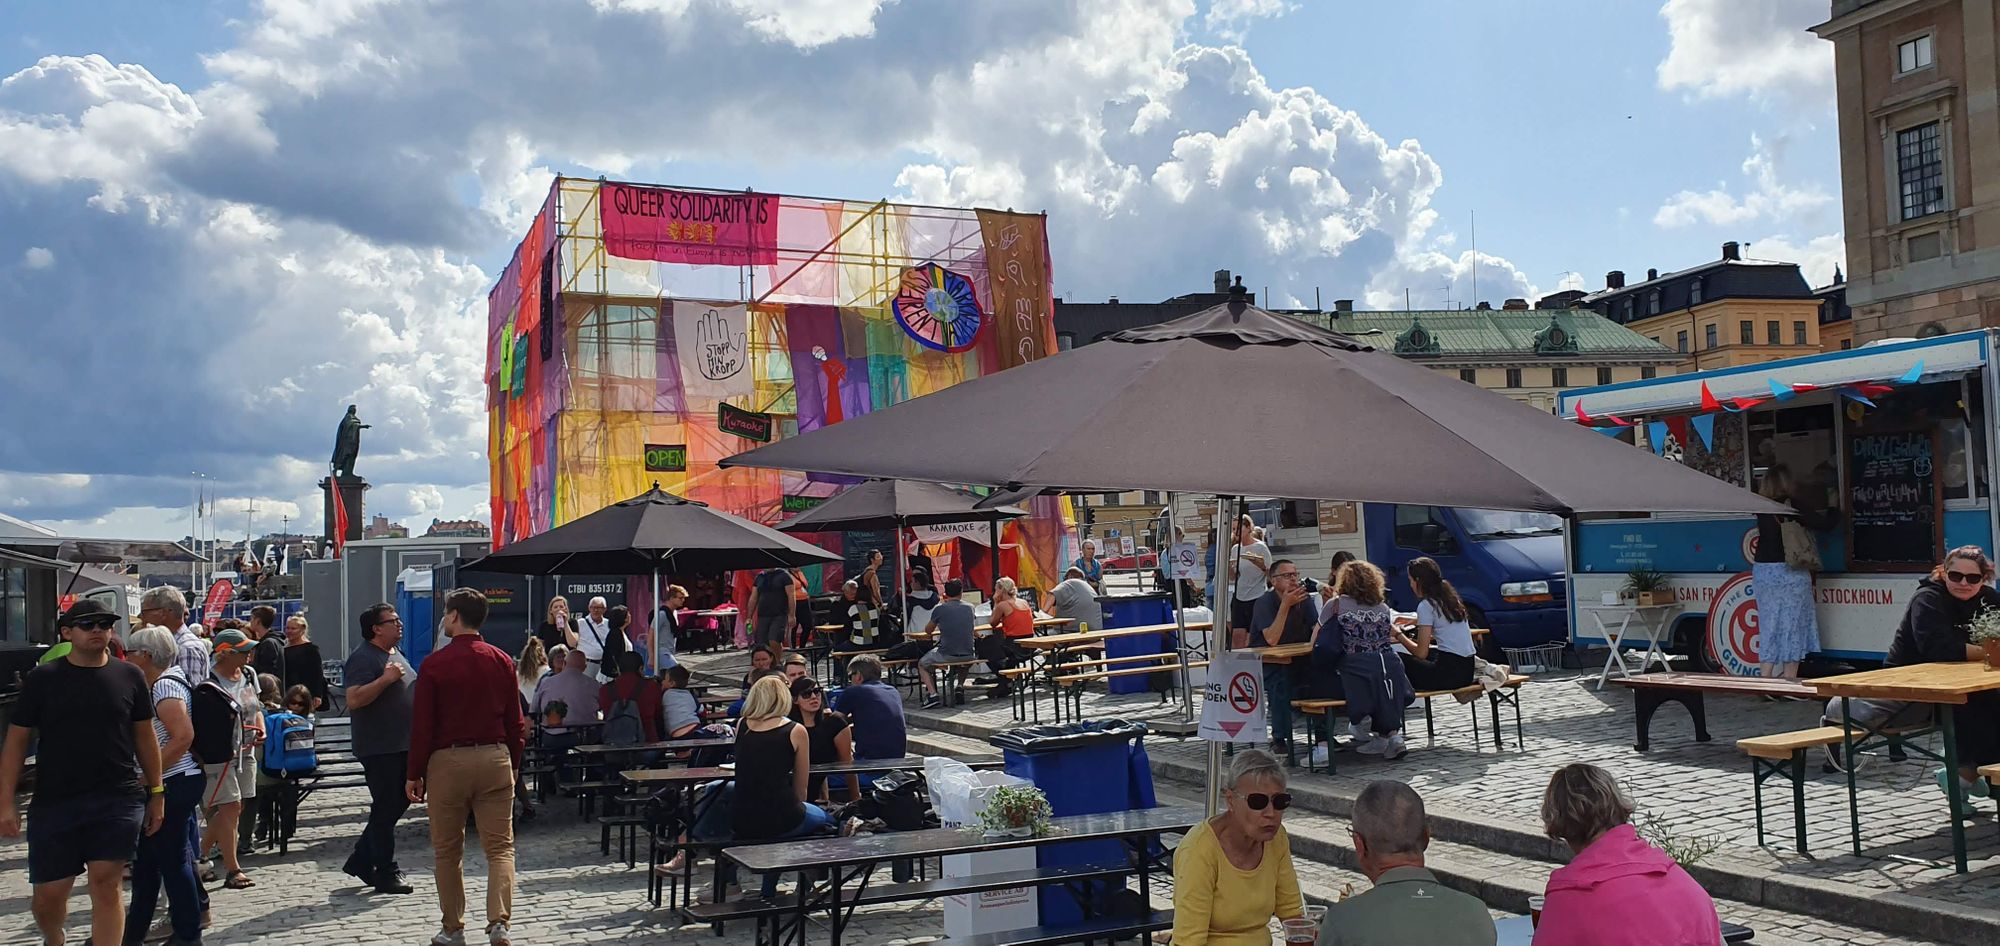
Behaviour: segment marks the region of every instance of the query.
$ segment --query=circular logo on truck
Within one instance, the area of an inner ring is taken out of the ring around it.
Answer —
[[[1742,551],[1745,563],[1754,563],[1759,543],[1758,538],[1759,534],[1757,529],[1753,527],[1744,534],[1742,541]]]
[[[1746,571],[1733,576],[1718,589],[1709,606],[1707,645],[1712,660],[1725,673],[1742,676],[1756,676],[1760,674],[1758,658],[1758,618],[1751,573]]]

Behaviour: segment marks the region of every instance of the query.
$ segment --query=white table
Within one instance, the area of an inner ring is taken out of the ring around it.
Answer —
[[[1625,646],[1637,635],[1645,648],[1637,659],[1637,673],[1646,672],[1655,660],[1671,669],[1670,657],[1662,649],[1663,641],[1672,619],[1681,612],[1678,603],[1641,607],[1630,605],[1579,605],[1580,610],[1591,615],[1600,633],[1610,645],[1610,652],[1597,686],[1600,691],[1616,668],[1621,676],[1632,676],[1636,672],[1627,660]]]

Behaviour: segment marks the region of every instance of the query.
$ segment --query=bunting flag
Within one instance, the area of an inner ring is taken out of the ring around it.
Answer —
[[[1622,428],[1616,427],[1593,427],[1589,429],[1612,438],[1617,438],[1622,432]]]
[[[1920,381],[1924,372],[1924,361],[1919,359],[1907,372],[1897,379],[1897,383],[1906,384],[1914,384]]]
[[[1872,408],[1876,406],[1872,400],[1860,390],[1859,386],[1850,386],[1839,389],[1840,395],[1848,399]]]
[[[1585,412],[1582,402],[1580,400],[1575,407],[1575,416],[1578,423],[1594,426],[1594,420],[1590,415]]]
[[[1745,397],[1732,398],[1734,408],[1726,408],[1734,413],[1740,413],[1752,409],[1768,399]]]
[[[1849,387],[1865,397],[1877,397],[1893,392],[1893,386],[1888,384],[1876,382],[1863,382]]]
[[[1669,426],[1663,421],[1652,421],[1647,423],[1647,428],[1649,444],[1656,455],[1663,454]]]
[[[1691,417],[1692,425],[1701,439],[1705,449],[1712,453],[1714,436],[1715,418],[1712,414]]]
[[[1629,427],[1636,426],[1635,422],[1620,417],[1616,415],[1608,415],[1602,415],[1618,427]]]
[[[1711,413],[1723,409],[1723,406],[1711,392],[1706,381],[1702,381],[1700,386],[1701,400],[1701,407],[1704,412]]]
[[[1788,401],[1794,399],[1798,394],[1791,386],[1783,385],[1774,378],[1767,380],[1774,398],[1780,401]]]
[[[1685,416],[1673,416],[1666,419],[1669,430],[1676,442],[1681,445],[1684,450],[1690,444],[1691,440],[1689,433],[1689,418]]]

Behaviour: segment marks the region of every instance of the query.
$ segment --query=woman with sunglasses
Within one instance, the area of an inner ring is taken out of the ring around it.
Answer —
[[[1982,648],[1970,642],[1967,625],[1983,608],[2000,608],[2000,594],[1990,584],[1995,574],[1994,562],[1977,546],[1953,548],[1911,597],[1883,665],[1891,667],[1925,663],[1983,660]],[[1969,810],[1971,797],[1988,797],[1987,781],[1976,777],[1977,767],[2000,761],[2000,694],[1978,693],[1969,696],[1965,705],[1955,711],[1959,774]],[[1929,722],[1929,706],[1892,701],[1852,699],[1849,712],[1855,722],[1875,729],[1888,725],[1914,725]],[[1825,714],[1834,726],[1842,720],[1840,698],[1829,701]],[[1946,787],[1947,772],[1941,767],[1934,773],[1941,790]]]
[[[1291,802],[1285,768],[1270,754],[1256,749],[1236,753],[1225,779],[1223,795],[1227,810],[1190,830],[1175,853],[1173,946],[1270,946],[1269,920],[1302,917],[1303,904],[1282,819]]]
[[[801,676],[790,683],[794,704],[789,718],[805,727],[808,736],[810,764],[852,763],[853,759],[853,733],[849,720],[841,713],[826,709],[824,691],[820,684],[810,676]],[[809,785],[810,798],[823,804],[830,799],[825,776],[814,776]],[[846,799],[851,800],[859,796],[858,776],[850,775],[843,778],[846,785]]]

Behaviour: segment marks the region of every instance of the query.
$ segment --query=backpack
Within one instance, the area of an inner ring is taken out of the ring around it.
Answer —
[[[207,766],[235,761],[237,734],[242,727],[241,709],[236,697],[214,679],[210,678],[192,686],[189,708],[194,735],[189,750],[197,762]]]
[[[603,729],[603,740],[606,745],[623,746],[636,745],[644,742],[644,729],[637,702],[631,695],[617,696],[614,688],[615,699],[605,719]]]
[[[315,725],[310,719],[288,711],[266,713],[266,730],[262,766],[265,771],[272,774],[303,774],[316,769]]]

